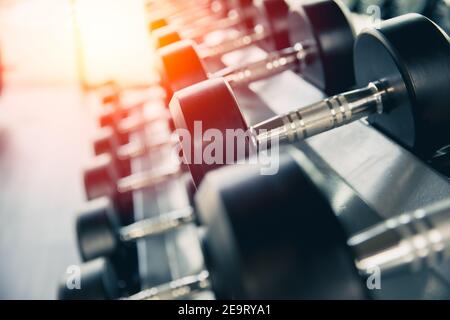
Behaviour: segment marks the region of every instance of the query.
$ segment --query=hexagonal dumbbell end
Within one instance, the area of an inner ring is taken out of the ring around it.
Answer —
[[[127,159],[121,159],[118,157],[118,153],[121,149],[123,145],[122,145],[114,132],[111,128],[101,128],[97,133],[93,140],[94,155],[99,156],[105,154],[111,155],[115,167],[120,177],[126,176],[131,174],[131,162]]]
[[[195,221],[195,216],[192,208],[187,208],[164,213],[157,217],[141,220],[122,227],[118,220],[118,213],[115,209],[112,202],[108,198],[104,197],[89,202],[85,209],[79,213],[77,219],[76,228],[80,253],[84,261],[93,259],[104,256],[111,256],[120,250],[120,245],[125,249],[126,244],[141,239],[151,237],[177,229]]]
[[[151,19],[148,24],[149,32],[152,33],[156,30],[160,28],[162,28],[169,25],[167,19],[163,18],[153,18],[155,19]]]
[[[103,197],[91,201],[79,213],[76,220],[76,229],[79,251],[83,261],[87,261],[104,256],[107,257],[111,255],[116,251],[119,244],[118,234],[117,230],[119,229],[120,225],[117,219],[118,214],[115,209],[113,204],[107,197]]]
[[[103,128],[98,130],[96,134],[93,139],[93,143],[94,151],[95,155],[101,155],[107,153],[114,154],[121,145],[116,136],[111,128]]]
[[[79,268],[79,279],[73,278],[72,274],[65,274],[58,285],[57,296],[59,300],[81,300],[96,299],[100,300],[107,299],[115,299],[119,298],[118,281],[111,263],[105,259],[98,259],[82,264]]]
[[[173,26],[166,26],[160,28],[156,30],[152,33],[152,37],[153,45],[155,49],[159,49],[179,41],[182,39],[180,35]]]
[[[99,197],[108,196],[113,197],[117,195],[117,190],[116,186],[119,176],[114,164],[113,156],[105,153],[95,157],[91,163],[85,168],[83,177],[87,200],[92,200]]]

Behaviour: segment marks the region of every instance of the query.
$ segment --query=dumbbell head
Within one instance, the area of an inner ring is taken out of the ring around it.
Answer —
[[[428,158],[439,149],[449,144],[450,130],[450,47],[447,36],[432,22],[424,17],[414,13],[386,21],[381,29],[366,31],[359,36],[356,42],[354,54],[356,78],[358,85],[364,86],[373,81],[383,80],[390,89],[389,99],[385,103],[386,112],[381,115],[374,115],[368,119],[373,125],[421,157]]]
[[[153,45],[155,49],[159,49],[165,47],[169,45],[177,42],[181,40],[182,39],[180,35],[174,27],[169,25],[169,26],[162,27],[156,30],[152,33],[152,37]]]
[[[85,168],[83,176],[87,200],[92,200],[99,197],[108,196],[113,197],[117,194],[116,187],[116,183],[119,178],[114,163],[113,157],[109,154],[104,153],[98,156]]]
[[[216,163],[208,164],[203,161],[199,163],[193,160],[199,148],[196,144],[194,134],[196,125],[201,121],[202,129],[202,134],[210,129],[219,131],[225,133],[227,129],[234,129],[239,135],[241,139],[245,139],[244,134],[248,127],[241,113],[235,97],[228,83],[223,78],[218,78],[205,81],[176,92],[173,97],[170,103],[170,109],[174,120],[175,126],[179,129],[186,130],[190,133],[191,139],[182,141],[181,144],[185,161],[192,175],[194,182],[198,186],[201,180],[206,173],[221,166],[221,163]],[[226,147],[232,144],[231,138],[227,139],[227,135],[223,134],[223,155],[226,156]],[[211,142],[201,139],[201,156],[203,156],[203,151]],[[245,154],[240,154],[235,150],[234,160],[238,160],[245,156]]]
[[[76,229],[79,251],[83,261],[87,261],[102,257],[106,257],[110,256],[116,251],[119,244],[120,243],[117,232],[120,226],[118,219],[117,221],[118,214],[115,209],[113,204],[108,197],[103,197],[91,201],[79,212],[76,221]]]
[[[366,297],[366,292],[355,266],[353,254],[347,244],[347,236],[328,201],[320,189],[310,178],[311,174],[307,166],[303,167],[289,156],[282,154],[280,161],[280,169],[276,175],[261,175],[258,166],[236,166],[228,167],[209,173],[201,185],[196,196],[196,201],[199,217],[207,229],[202,242],[207,266],[210,273],[212,286],[218,298],[257,299],[275,298],[280,299],[357,299]]]
[[[101,128],[102,127],[110,127],[116,125],[116,122],[120,120],[129,116],[129,114],[126,109],[120,108],[111,108],[106,110],[102,110],[101,114],[99,115],[98,122]]]
[[[148,25],[150,33],[152,33],[156,30],[160,28],[162,28],[168,26],[169,24],[166,18],[159,17],[150,20]]]
[[[338,1],[326,0],[320,0],[304,4],[299,3],[292,5],[288,17],[290,42],[292,46],[299,43],[308,47],[312,48],[313,53],[302,66],[301,71],[302,76],[320,89],[331,95],[349,89],[355,82],[353,68],[353,50],[355,34],[348,15],[348,10],[341,5]]]
[[[288,16],[289,8],[288,4],[284,1],[274,0],[257,0],[253,2],[258,12],[255,18],[255,23],[264,27],[270,35],[270,38],[264,41],[263,47],[270,51],[278,50],[286,48],[290,46],[289,35],[289,28],[286,17]]]
[[[116,134],[112,128],[101,128],[96,135],[93,140],[94,153],[97,157],[103,154],[107,154],[111,156],[114,163],[115,168],[120,177],[127,176],[131,174],[131,164],[129,160],[125,160],[119,159],[116,155],[117,151],[122,145]]]
[[[73,285],[70,281],[68,273],[61,280],[58,286],[58,290],[57,295],[59,300],[71,300],[112,299],[119,298],[119,292],[117,284],[118,280],[113,268],[109,260],[103,259],[98,259],[82,264],[80,267],[81,271],[80,278],[80,289],[74,288],[70,290],[69,285]]]
[[[207,79],[207,72],[200,58],[200,54],[196,49],[195,43],[189,40],[185,40],[180,43],[174,43],[158,50],[159,64],[160,72],[165,82],[174,92],[206,79]],[[288,47],[290,42],[287,39],[287,28],[285,27],[288,8],[284,1],[272,0],[264,0],[259,6],[264,16],[262,20],[272,36],[267,42],[272,44],[271,49],[276,50]]]
[[[120,144],[116,136],[111,128],[101,128],[96,134],[93,139],[93,143],[94,153],[96,156],[107,153],[111,154],[116,151]]]
[[[161,76],[164,81],[170,88],[173,93],[191,85],[207,79],[207,72],[195,47],[195,43],[191,40],[183,40],[158,50],[159,67]]]

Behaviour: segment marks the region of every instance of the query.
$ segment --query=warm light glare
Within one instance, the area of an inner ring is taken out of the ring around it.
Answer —
[[[147,17],[143,0],[27,0],[14,3],[0,8],[0,41],[5,62],[10,70],[8,80],[15,83],[46,84],[55,84],[74,83],[78,81],[75,28],[78,27],[82,48],[83,69],[89,83],[94,84],[113,79],[126,84],[140,84],[149,82],[152,77],[150,72],[152,69],[150,44],[146,26]],[[73,13],[77,13],[75,26]]]
[[[86,71],[89,80],[94,83],[98,83],[111,79],[115,79],[128,84],[148,82],[151,77],[151,48],[146,25],[147,19],[143,0],[117,0],[113,1],[107,0],[78,0],[76,10],[78,23],[84,48]]]

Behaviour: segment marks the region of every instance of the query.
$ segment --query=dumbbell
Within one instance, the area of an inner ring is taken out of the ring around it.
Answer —
[[[181,177],[185,172],[182,166],[177,164],[163,165],[157,168],[121,177],[112,156],[108,154],[103,154],[94,158],[92,162],[84,169],[83,177],[87,200],[91,200],[105,196],[110,197],[114,202],[120,213],[120,218],[122,225],[126,225],[134,221],[132,216],[133,210],[132,192],[158,186]]]
[[[221,1],[213,2],[208,6],[203,6],[200,10],[196,9],[185,11],[181,11],[177,16],[160,14],[150,19],[149,26],[150,33],[158,32],[159,30],[170,26],[173,31],[183,35],[184,37],[193,38],[201,38],[206,34],[216,30],[239,26],[250,27],[254,26],[252,20],[255,15],[253,8],[253,0],[231,0],[229,1]]]
[[[282,48],[286,47],[287,37],[287,31],[285,25],[285,18],[287,14],[288,7],[284,0],[262,0],[247,5],[247,11],[249,11],[245,17],[254,23],[248,27],[244,33],[230,39],[226,39],[217,45],[200,44],[202,59],[213,59],[229,52],[247,47],[256,44],[264,45],[269,43],[271,48],[274,43]],[[192,36],[180,34],[175,28],[169,26],[155,30],[152,36],[156,49],[160,49],[182,40],[199,40]],[[232,27],[232,25],[224,25],[215,27],[216,31]],[[232,22],[242,23],[241,15]]]
[[[189,3],[180,3],[168,5],[163,5],[159,4],[153,8],[147,5],[147,10],[152,21],[157,21],[159,18],[166,25],[167,21],[173,21],[185,23],[193,22],[197,19],[201,19],[212,14],[219,14],[224,11],[225,11],[230,1],[199,1],[201,2]]]
[[[123,226],[117,219],[120,215],[115,208],[113,203],[108,197],[103,197],[91,201],[77,216],[76,225],[76,229],[79,251],[83,261],[87,261],[102,257],[108,257],[113,256],[116,252],[133,247],[135,242],[139,240],[152,237],[169,232],[189,224],[195,223],[196,217],[192,207],[188,207],[161,214],[159,217],[145,219]]]
[[[99,127],[111,127],[116,128],[118,122],[125,118],[132,116],[133,114],[140,113],[146,108],[148,104],[158,103],[160,101],[164,101],[167,99],[166,94],[163,88],[155,85],[148,88],[149,94],[143,100],[136,103],[131,104],[127,104],[119,103],[112,105],[107,105],[101,109],[98,115],[98,121]]]
[[[99,259],[87,262],[80,265],[80,288],[68,288],[69,275],[65,274],[59,281],[57,291],[57,298],[60,300],[87,300],[110,299],[118,299],[121,295],[118,284],[119,280],[111,262],[106,259]]]
[[[363,299],[372,297],[364,282],[374,267],[380,268],[382,275],[387,277],[399,270],[415,272],[440,264],[449,257],[444,253],[449,250],[450,200],[378,223],[349,236],[347,228],[342,221],[354,215],[356,210],[359,215],[374,214],[373,209],[364,203],[348,185],[336,175],[332,183],[348,191],[350,201],[358,206],[334,205],[334,195],[328,186],[330,182],[315,164],[299,150],[292,148],[281,155],[279,172],[274,176],[261,175],[259,166],[239,166],[227,167],[208,174],[195,197],[200,220],[205,224],[199,231],[206,268],[202,272],[132,295],[129,299],[184,299],[205,290],[212,290],[218,299]],[[100,267],[92,277],[101,282],[95,287],[109,287],[110,283]]]
[[[210,142],[203,140],[195,130],[197,122],[201,124],[203,132],[209,129],[219,130],[223,135],[223,145],[234,145],[234,141],[227,141],[226,130],[232,130],[238,134],[252,152],[271,147],[272,143],[292,143],[347,124],[367,116],[369,123],[424,160],[428,160],[440,149],[450,144],[450,109],[447,103],[450,98],[450,50],[448,38],[441,29],[428,19],[418,14],[410,14],[383,22],[380,29],[366,30],[357,37],[354,52],[354,67],[356,79],[359,89],[339,94],[281,116],[277,116],[249,127],[246,123],[228,82],[222,79],[208,80],[181,90],[175,93],[170,104],[171,113],[177,128],[187,131],[196,142],[195,146],[185,139],[182,145],[184,155],[193,156],[203,155]],[[204,163],[192,163],[188,157],[186,161],[197,186],[205,173],[227,162],[210,164]],[[342,74],[335,74],[334,80],[338,81]],[[241,153],[238,158],[246,155]]]
[[[352,53],[354,41],[354,31],[347,17],[348,11],[335,1],[328,0],[311,2],[302,6],[292,6],[290,10],[285,2],[273,0],[263,1],[267,15],[266,19],[270,36],[267,41],[272,44],[271,49],[276,51],[269,54],[267,58],[259,61],[234,68],[227,68],[215,73],[209,74],[203,64],[201,51],[190,41],[179,42],[158,50],[163,82],[174,92],[209,78],[224,77],[233,88],[254,81],[263,79],[287,70],[293,70],[303,75],[321,89],[329,93],[335,93],[351,87],[354,83],[352,67]]]
[[[171,117],[167,108],[157,110],[155,108],[154,112],[141,114],[141,116],[132,116],[121,120],[116,126],[116,130],[110,127],[103,128],[99,129],[93,139],[93,149],[96,156],[106,153],[110,154],[113,159],[120,176],[125,176],[130,175],[130,170],[131,164],[130,160],[144,155],[152,151],[167,147],[176,143],[170,134],[170,129]],[[120,138],[121,135],[127,137],[132,133],[139,133],[134,140],[124,144]],[[166,125],[168,130],[163,130]]]
[[[217,30],[221,30],[236,27],[247,27],[252,25],[252,18],[254,15],[252,11],[252,1],[243,0],[241,1],[236,1],[227,5],[226,7],[222,6],[215,10],[211,10],[207,8],[200,10],[195,10],[192,14],[188,12],[183,12],[183,18],[157,17],[149,21],[149,30],[151,35],[154,39],[163,38],[168,38],[161,36],[168,32],[160,32],[166,29],[170,30],[179,37],[194,39],[201,41],[206,35]],[[164,41],[160,42],[156,41],[154,43],[156,47],[164,45]]]

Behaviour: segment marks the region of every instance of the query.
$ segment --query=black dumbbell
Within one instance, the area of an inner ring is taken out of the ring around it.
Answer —
[[[150,20],[149,25],[149,30],[154,40],[155,47],[159,47],[163,45],[176,34],[177,38],[182,38],[195,39],[201,41],[205,35],[214,31],[226,29],[234,27],[252,28],[254,25],[254,20],[257,14],[253,5],[253,1],[249,0],[233,0],[229,1],[221,1],[218,5],[212,4],[209,8],[205,7],[201,10],[194,10],[193,14],[186,12],[182,12],[183,18],[179,16],[175,18],[162,15]]]
[[[329,0],[311,2],[302,6],[298,5],[289,9],[285,2],[267,0],[263,2],[267,13],[266,19],[270,36],[266,41],[272,43],[271,49],[276,51],[269,54],[267,58],[256,62],[234,68],[229,68],[215,73],[209,74],[202,62],[202,55],[192,42],[188,41],[180,42],[158,50],[161,72],[163,81],[169,89],[174,92],[209,78],[224,77],[231,86],[245,85],[250,82],[266,78],[286,70],[293,70],[299,73],[323,90],[331,94],[347,89],[354,85],[352,64],[354,37],[354,32],[351,24],[347,17],[348,13],[338,2]]]
[[[122,120],[135,115],[139,115],[147,109],[153,109],[168,100],[167,94],[161,86],[153,84],[146,88],[147,95],[143,100],[133,104],[127,105],[120,103],[109,105],[101,109],[98,115],[98,123],[101,128],[106,127],[111,127],[116,131],[118,135],[122,134],[119,124]]]
[[[224,137],[223,145],[233,145],[234,141],[227,141],[226,130],[235,130],[246,143],[247,148],[257,150],[270,147],[272,143],[292,143],[366,117],[371,124],[423,159],[428,160],[440,149],[450,144],[450,109],[447,102],[450,98],[450,48],[447,36],[432,22],[419,14],[410,14],[383,22],[380,29],[366,30],[357,37],[354,52],[354,66],[356,79],[359,89],[336,95],[319,102],[270,119],[249,127],[242,116],[239,106],[228,83],[222,79],[208,80],[176,92],[170,104],[173,119],[177,127],[187,130],[193,136],[196,122],[201,122],[203,131],[210,129],[220,130]],[[194,162],[186,160],[197,186],[206,172],[226,162],[210,164]],[[186,140],[182,145],[184,155],[195,156],[201,147],[201,156],[210,142],[204,141],[196,144],[196,148]],[[338,82],[341,74],[334,74],[333,80]],[[193,141],[199,141],[200,137],[194,137]],[[239,154],[238,159],[246,154]]]
[[[223,17],[233,5],[236,1],[228,1],[216,0],[214,1],[206,1],[188,4],[184,3],[173,4],[169,6],[161,6],[161,3],[153,9],[149,10],[150,17],[149,30],[152,31],[160,27],[163,27],[171,23],[179,24],[183,25],[194,24],[199,20],[202,20],[212,16],[219,17]]]
[[[83,175],[87,201],[106,196],[113,199],[120,212],[124,212],[122,224],[129,224],[132,220],[130,216],[133,212],[132,199],[132,192],[140,190],[155,187],[182,176],[185,172],[182,166],[178,164],[165,164],[160,167],[123,177],[120,176],[112,156],[108,154],[103,154],[94,158],[92,162],[85,168]]]
[[[111,262],[106,259],[98,259],[81,264],[80,269],[80,287],[76,288],[70,283],[69,274],[62,277],[58,285],[57,294],[57,298],[60,300],[81,300],[116,299],[120,297],[119,282]]]
[[[198,232],[202,241],[206,271],[131,295],[130,299],[183,299],[205,290],[212,290],[218,299],[363,299],[372,297],[364,282],[374,267],[380,268],[384,277],[398,270],[413,272],[437,265],[449,257],[442,253],[448,251],[450,220],[450,202],[446,201],[411,213],[403,214],[350,235],[344,221],[357,215],[374,215],[374,211],[359,198],[358,194],[335,175],[331,182],[305,154],[294,147],[281,155],[279,171],[276,175],[261,175],[259,166],[240,166],[226,167],[207,175],[196,196],[196,204],[200,219],[205,226]],[[345,188],[349,203],[345,206],[333,204],[334,192]],[[329,188],[330,182],[337,188]],[[96,279],[104,281],[103,276]]]
[[[224,54],[256,44],[263,45],[268,45],[268,48],[273,50],[274,45],[278,49],[285,48],[288,44],[288,35],[285,18],[289,9],[284,0],[265,0],[256,2],[250,7],[253,11],[253,20],[256,24],[244,33],[215,45],[200,44],[199,49],[202,59],[214,59]],[[156,30],[152,36],[154,40],[155,48],[160,49],[177,42],[182,39],[189,40],[197,40],[195,37],[183,36],[172,27],[167,27]],[[216,30],[226,29],[226,25]],[[182,66],[184,65],[181,61],[178,65]]]
[[[153,120],[148,117],[143,118],[137,116],[122,121],[119,125],[122,133],[135,133],[135,139],[131,142],[123,144],[121,139],[119,139],[116,132],[111,128],[103,128],[99,130],[93,140],[94,152],[95,156],[107,153],[112,156],[118,172],[121,177],[130,175],[131,160],[144,155],[151,151],[158,150],[174,145],[176,142],[170,133],[171,129],[168,123],[171,118],[166,108],[164,113],[156,116]]]
[[[195,20],[191,17],[194,21],[189,23],[185,21],[181,22],[167,22],[166,19],[158,19],[154,20],[149,23],[149,28],[151,32],[151,38],[155,48],[160,48],[173,42],[182,39],[192,39],[200,42],[204,40],[206,36],[217,30],[226,30],[234,27],[239,33],[243,33],[253,25],[255,14],[253,10],[251,1],[244,1],[245,6],[239,6],[226,13],[216,14],[211,15]]]
[[[121,225],[117,218],[121,214],[118,213],[110,199],[103,197],[91,201],[85,209],[78,213],[76,227],[79,250],[83,261],[91,260],[101,257],[107,257],[111,256],[121,249],[126,248],[141,239],[153,237],[195,222],[195,217],[192,207],[170,211],[157,217],[138,221],[125,226]]]

